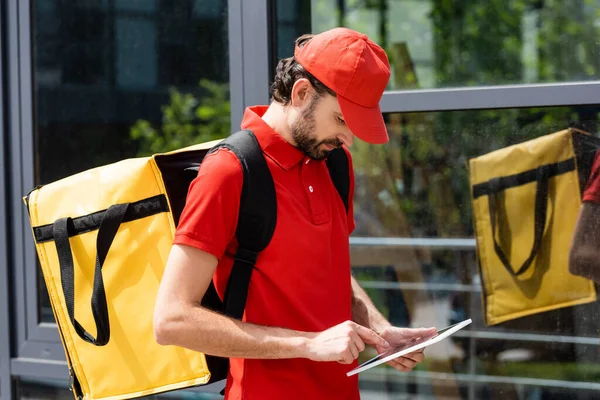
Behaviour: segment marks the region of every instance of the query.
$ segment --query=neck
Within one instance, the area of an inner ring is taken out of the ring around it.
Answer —
[[[295,145],[292,135],[290,127],[287,120],[287,116],[285,110],[285,106],[280,103],[273,101],[265,113],[262,118],[277,134],[281,136],[284,140],[292,145]]]

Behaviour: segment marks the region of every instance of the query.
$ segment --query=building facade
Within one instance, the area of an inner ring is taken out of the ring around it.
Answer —
[[[392,139],[385,147],[356,143],[352,148],[356,172],[356,230],[351,239],[353,272],[392,322],[400,326],[444,326],[472,317],[473,325],[426,351],[426,362],[406,375],[384,367],[371,369],[359,376],[363,399],[592,399],[600,397],[600,309],[596,302],[531,316],[491,327],[483,321],[482,284],[476,259],[467,160],[503,147],[571,127],[599,135],[600,97],[600,0],[112,0],[0,0],[2,50],[0,173],[0,274],[0,399],[71,398],[63,351],[36,256],[22,197],[34,187],[99,165],[227,135],[238,128],[245,106],[269,102],[269,85],[278,59],[293,55],[293,39],[304,33],[316,33],[341,25],[365,32],[386,50],[392,66],[392,78],[380,104]],[[188,390],[156,397],[209,399],[221,396]]]

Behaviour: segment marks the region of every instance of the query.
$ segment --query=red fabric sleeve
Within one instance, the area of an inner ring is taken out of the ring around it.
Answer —
[[[219,149],[218,151],[205,157],[201,165],[197,176],[190,185],[185,205],[175,234],[174,243],[188,245],[210,253],[221,260],[229,244],[234,240],[239,211],[240,199],[243,182],[243,175],[240,163],[235,154],[226,149]]]
[[[347,216],[348,222],[348,235],[351,235],[354,230],[356,226],[355,222],[353,204],[354,192],[355,180],[353,167],[353,163],[350,151],[344,147],[348,157],[349,166],[350,184],[349,196],[348,201],[348,212]]]
[[[587,202],[600,203],[600,151],[597,151],[595,157],[594,163],[591,172],[583,197],[583,202]]]

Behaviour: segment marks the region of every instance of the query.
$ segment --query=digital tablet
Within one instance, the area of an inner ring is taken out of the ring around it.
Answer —
[[[468,319],[439,330],[431,336],[415,339],[401,346],[395,348],[386,352],[382,353],[363,363],[356,368],[348,372],[346,376],[351,376],[387,362],[391,360],[418,350],[438,342],[459,330],[470,324],[472,320]]]

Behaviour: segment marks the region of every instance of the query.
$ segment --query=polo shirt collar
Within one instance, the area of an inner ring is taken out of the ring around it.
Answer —
[[[254,106],[246,108],[240,128],[251,130],[255,135],[263,152],[276,162],[281,167],[287,171],[303,160],[305,156],[300,150],[290,144],[271,128],[262,118],[269,106]]]

